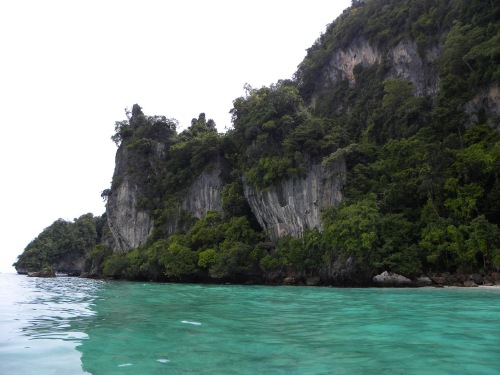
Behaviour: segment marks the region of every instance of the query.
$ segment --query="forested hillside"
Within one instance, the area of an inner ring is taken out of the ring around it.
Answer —
[[[99,259],[99,263],[87,261],[85,272],[118,278],[189,281],[283,282],[287,277],[299,282],[316,278],[314,283],[341,285],[369,285],[373,275],[386,270],[410,277],[447,272],[459,274],[488,273],[500,267],[500,3],[496,1],[464,0],[356,0],[309,48],[294,77],[260,88],[245,87],[245,95],[235,99],[231,110],[233,129],[219,135],[214,122],[201,113],[186,131],[176,132],[177,121],[161,116],[146,116],[138,105],[134,105],[126,120],[116,123],[117,165],[111,187],[102,193],[108,201],[107,219],[114,238],[86,251],[88,259]],[[43,233],[25,251],[15,267],[32,268],[54,263],[59,254],[41,257],[33,250]],[[300,200],[306,208],[300,219],[293,210]],[[326,200],[316,196],[332,190],[339,189]],[[265,198],[279,202],[270,209]],[[320,221],[313,219],[314,209],[321,213]],[[311,171],[320,171],[313,180]]]
[[[13,265],[19,273],[27,273],[33,271],[39,271],[45,269],[52,269],[62,273],[66,273],[72,275],[80,275],[85,266],[85,262],[91,262],[93,249],[108,236],[109,231],[107,228],[105,214],[101,217],[95,217],[90,213],[77,217],[72,222],[61,219],[55,221],[26,246],[23,253],[19,256],[17,262]],[[91,267],[90,263],[87,267]]]

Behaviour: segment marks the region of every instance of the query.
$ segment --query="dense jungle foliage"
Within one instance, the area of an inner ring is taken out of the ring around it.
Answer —
[[[84,259],[90,254],[94,247],[100,243],[103,238],[103,232],[108,232],[105,215],[98,217],[94,217],[90,212],[71,221],[59,219],[46,228],[32,241],[28,244],[13,266],[18,270],[31,271],[37,271],[43,269],[50,269],[56,267],[58,271],[75,272],[79,272],[81,269],[71,267],[72,264]]]
[[[223,280],[275,279],[277,275],[320,276],[325,283],[331,282],[333,270],[353,258],[358,268],[369,275],[388,270],[410,276],[432,271],[471,272],[486,271],[500,267],[500,120],[482,107],[476,112],[466,110],[468,104],[488,87],[500,81],[500,2],[491,0],[355,0],[312,46],[292,79],[279,81],[269,87],[245,87],[245,95],[234,100],[231,111],[233,128],[224,134],[218,134],[214,122],[201,113],[184,132],[177,133],[175,120],[159,116],[145,116],[138,105],[134,106],[128,120],[117,122],[113,140],[128,152],[127,166],[114,175],[111,190],[103,192],[104,198],[118,186],[124,173],[135,176],[141,191],[140,208],[149,212],[155,220],[155,230],[146,243],[126,254],[111,253],[105,245],[99,245],[92,252],[109,254],[100,265],[101,275],[132,279]],[[323,231],[311,230],[299,238],[284,237],[277,243],[270,242],[253,217],[243,193],[242,178],[260,189],[267,189],[287,178],[304,175],[311,163],[327,164],[340,158],[345,158],[348,172],[345,199],[339,207],[327,207],[323,213]],[[391,61],[385,58],[378,64],[354,68],[355,86],[343,81],[328,86],[326,74],[332,54],[360,38],[367,40],[385,56],[402,40],[413,40],[422,59],[430,49],[438,49],[439,92],[434,96],[416,96],[413,84],[405,79],[388,77]],[[196,176],[216,163],[222,163],[227,171],[223,193],[223,212],[209,212],[205,218],[197,219],[183,212],[177,233],[169,234],[164,225],[172,216],[179,214],[179,198]],[[50,256],[30,259],[31,243],[18,262],[50,262]]]

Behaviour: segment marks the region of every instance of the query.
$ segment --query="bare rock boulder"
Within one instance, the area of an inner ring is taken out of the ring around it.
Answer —
[[[428,277],[424,275],[422,275],[415,279],[414,282],[415,286],[421,287],[430,286],[433,284],[432,280]]]
[[[484,280],[483,276],[480,274],[473,274],[469,276],[469,279],[474,281],[474,283],[478,285],[482,285]]]
[[[472,280],[466,280],[463,284],[464,287],[477,287],[478,285]]]
[[[379,286],[386,287],[407,287],[413,285],[412,281],[404,276],[394,273],[392,273],[385,271],[380,274],[373,277],[373,282]]]

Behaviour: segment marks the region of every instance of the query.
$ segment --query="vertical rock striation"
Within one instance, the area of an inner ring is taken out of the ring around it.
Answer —
[[[215,211],[222,212],[222,196],[221,194],[223,186],[225,185],[223,177],[223,169],[220,162],[217,162],[211,170],[202,172],[189,188],[182,200],[181,206],[182,210],[188,211],[195,217],[200,219],[205,217],[206,213],[211,210]]]
[[[334,166],[329,168],[319,165],[312,165],[306,176],[292,178],[284,181],[269,189],[260,190],[244,181],[244,194],[253,212],[262,228],[266,230],[271,239],[275,241],[284,236],[289,235],[296,237],[302,236],[305,230],[317,229],[322,230],[321,209],[330,205],[337,206],[343,199],[342,189],[345,183],[346,173],[344,161],[337,161]]]
[[[114,239],[114,250],[118,252],[127,252],[137,247],[144,242],[153,229],[154,223],[152,219],[146,211],[138,208],[138,201],[142,194],[144,187],[148,182],[143,180],[132,167],[136,161],[134,158],[136,155],[121,144],[116,155],[115,169],[113,177],[113,185],[111,193],[108,197],[106,208],[109,228]],[[152,148],[154,151],[149,159],[150,172],[154,174],[154,169],[157,168],[155,161],[160,160],[163,154],[164,147],[161,143],[155,142]]]
[[[182,212],[186,212],[193,217],[200,219],[204,218],[208,211],[216,211],[222,213],[222,190],[225,185],[225,180],[224,176],[226,171],[222,162],[218,159],[214,164],[211,169],[206,170],[201,173],[188,188],[186,192],[181,196],[179,208],[169,217],[165,224],[165,232],[171,234],[177,231],[181,225],[180,220],[182,216]]]
[[[151,233],[154,224],[147,212],[143,211],[137,209],[138,190],[138,186],[126,176],[117,188],[113,190],[113,193],[109,196],[107,206],[108,224],[115,241],[115,250],[119,252],[126,252],[137,247],[146,240],[147,236]]]

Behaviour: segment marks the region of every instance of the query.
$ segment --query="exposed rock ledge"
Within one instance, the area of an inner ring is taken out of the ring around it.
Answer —
[[[413,282],[409,279],[404,276],[394,273],[392,273],[385,271],[380,274],[373,277],[373,282],[379,286],[388,287],[399,287],[412,286]]]

